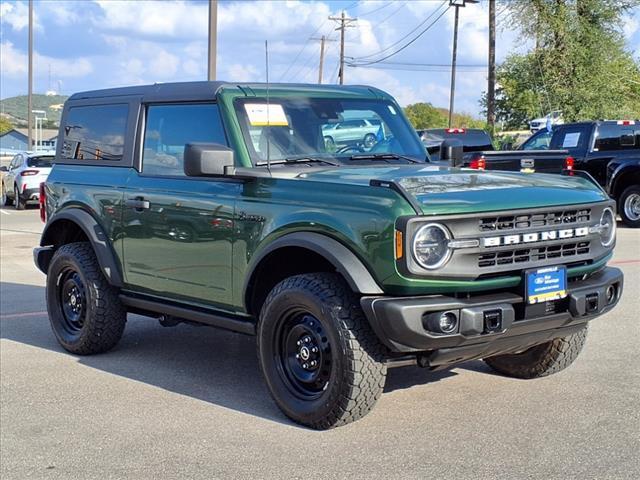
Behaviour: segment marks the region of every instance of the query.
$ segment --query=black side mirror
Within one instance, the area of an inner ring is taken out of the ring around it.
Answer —
[[[0,171],[3,172],[8,172],[8,167],[6,166],[0,166]]]
[[[184,158],[184,171],[187,176],[221,176],[225,175],[225,168],[234,166],[234,154],[233,150],[226,146],[220,144],[210,143],[190,143],[185,145]]]
[[[509,142],[506,142],[502,144],[500,150],[505,151],[509,151],[513,149],[513,143]]]
[[[463,144],[460,140],[454,139],[447,139],[442,142],[440,149],[440,160],[449,162],[450,166],[455,167],[461,166],[463,162]]]

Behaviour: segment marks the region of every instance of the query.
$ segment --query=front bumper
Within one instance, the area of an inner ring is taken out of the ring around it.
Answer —
[[[618,268],[606,267],[585,279],[568,282],[568,297],[559,301],[526,306],[522,295],[506,292],[463,298],[444,296],[410,297],[362,297],[361,304],[369,321],[380,340],[393,352],[420,353],[432,368],[443,367],[463,361],[505,353],[514,353],[543,342],[570,334],[580,329],[587,322],[612,309],[619,301],[623,287],[623,274]],[[442,312],[452,312],[458,317],[458,325],[452,334],[435,333],[427,328],[429,320]],[[614,298],[607,302],[607,289],[612,286],[615,290]],[[496,312],[500,312],[499,321],[495,322]]]

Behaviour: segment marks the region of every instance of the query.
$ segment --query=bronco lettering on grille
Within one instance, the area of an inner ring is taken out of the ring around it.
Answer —
[[[484,247],[495,247],[507,245],[517,245],[517,244],[564,239],[587,236],[589,232],[589,227],[579,227],[581,228],[544,231],[527,233],[483,238],[482,243]]]

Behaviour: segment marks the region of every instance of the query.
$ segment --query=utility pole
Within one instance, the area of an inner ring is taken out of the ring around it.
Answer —
[[[320,41],[320,57],[319,61],[318,80],[318,84],[322,84],[323,76],[323,72],[325,52],[325,46],[327,42],[333,42],[336,40],[327,39],[324,35],[320,37],[311,37],[310,40]]]
[[[340,56],[339,79],[339,84],[343,85],[344,81],[344,57],[345,35],[345,30],[350,27],[354,27],[353,22],[357,21],[357,18],[350,18],[345,16],[345,12],[343,10],[340,17],[328,17],[329,19],[334,21],[339,22],[339,26],[335,30],[340,30]]]
[[[458,31],[459,9],[461,7],[465,7],[467,3],[477,3],[479,0],[449,0],[449,5],[455,7],[454,32],[453,42],[452,65],[451,82],[450,97],[449,114],[448,125],[450,129],[452,127],[452,123],[454,108],[455,86],[456,65],[457,51],[457,37]]]
[[[217,0],[209,0],[209,18],[208,41],[208,80],[212,81],[216,79],[217,42]]]
[[[324,55],[325,47],[325,43],[326,39],[324,35],[321,37],[320,44],[320,58],[319,63],[318,80],[318,84],[322,84],[323,72]]]
[[[27,108],[28,128],[28,141],[27,150],[31,150],[32,144],[33,125],[32,124],[32,112],[33,104],[32,100],[33,90],[33,58],[33,0],[29,0],[28,17],[28,104]]]
[[[492,132],[495,126],[495,89],[496,75],[495,52],[495,22],[496,18],[495,11],[495,0],[489,0],[489,38],[488,61],[488,79],[487,102],[487,122]]]

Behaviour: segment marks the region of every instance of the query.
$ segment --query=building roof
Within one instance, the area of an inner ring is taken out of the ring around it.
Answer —
[[[42,140],[47,141],[57,138],[58,134],[58,129],[42,129]],[[15,131],[21,134],[25,137],[25,141],[28,136],[28,128],[15,128],[11,131]],[[36,134],[36,130],[37,129],[33,128],[33,138],[35,139]]]

